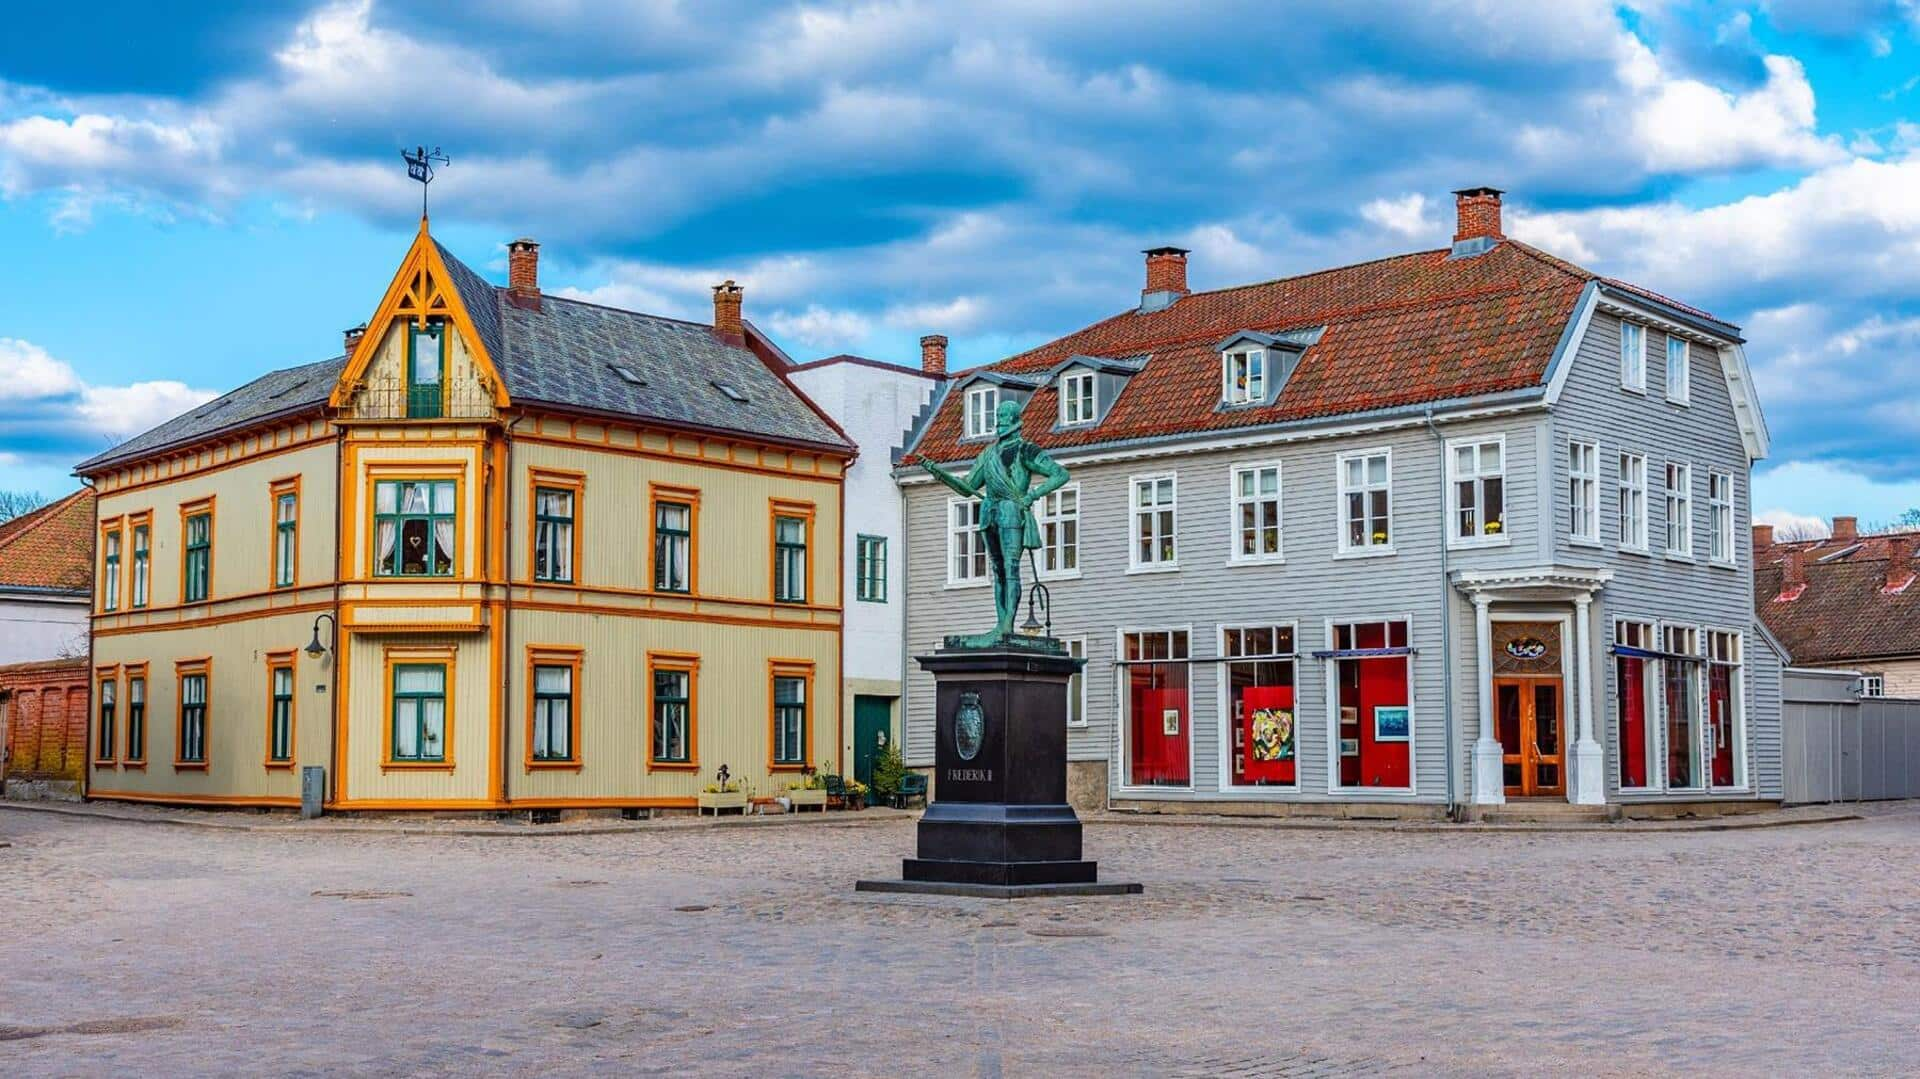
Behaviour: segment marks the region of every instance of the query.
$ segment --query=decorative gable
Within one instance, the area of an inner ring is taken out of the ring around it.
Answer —
[[[494,322],[492,287],[474,279],[464,293],[429,234],[424,217],[419,233],[364,333],[355,345],[329,401],[345,419],[486,419],[511,401],[473,316]],[[485,311],[473,311],[475,302],[489,305]]]

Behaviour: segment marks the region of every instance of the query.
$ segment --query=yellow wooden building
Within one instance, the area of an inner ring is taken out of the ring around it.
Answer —
[[[717,286],[713,325],[677,321],[541,294],[533,242],[509,244],[509,286],[488,283],[432,239],[425,223],[363,332],[349,332],[344,357],[273,372],[78,466],[98,494],[91,797],[161,802],[296,806],[304,767],[325,767],[327,806],[345,811],[688,807],[723,764],[761,796],[776,795],[808,764],[838,769],[848,749],[841,719],[842,489],[853,446],[784,376],[785,356],[742,317],[739,287]]]

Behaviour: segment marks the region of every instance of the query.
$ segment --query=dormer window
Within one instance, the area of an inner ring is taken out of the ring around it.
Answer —
[[[407,378],[407,418],[439,418],[442,414],[442,395],[445,343],[442,323],[435,321],[415,322],[409,329],[406,372]]]
[[[1265,349],[1255,348],[1225,352],[1222,361],[1222,402],[1227,405],[1241,405],[1262,403],[1266,400],[1267,380],[1267,353]]]
[[[1092,423],[1096,418],[1096,374],[1090,371],[1075,371],[1062,376],[1059,382],[1060,422],[1061,426],[1074,426]]]
[[[995,431],[995,414],[999,400],[999,388],[990,383],[969,388],[965,396],[964,427],[963,437],[970,439],[993,437]]]

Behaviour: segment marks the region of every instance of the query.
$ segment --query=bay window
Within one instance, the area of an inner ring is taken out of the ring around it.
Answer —
[[[1340,535],[1340,550],[1345,553],[1392,553],[1391,494],[1391,451],[1382,449],[1340,455],[1338,462],[1338,483],[1343,526]]]
[[[394,480],[375,483],[375,518],[374,571],[377,576],[450,576],[454,573],[457,518],[457,487],[453,480]]]
[[[1331,727],[1337,751],[1335,777],[1337,787],[1412,789],[1412,757],[1411,650],[1408,621],[1400,619],[1336,624],[1331,627],[1332,650],[1324,655],[1330,660],[1335,707]]]
[[[1277,561],[1282,557],[1281,534],[1281,467],[1278,462],[1234,467],[1231,478],[1231,523],[1232,547],[1229,558],[1233,562]]]
[[[1123,630],[1120,634],[1120,652],[1126,687],[1125,779],[1128,786],[1186,787],[1191,785],[1189,670],[1189,632],[1182,630]]]
[[[1221,650],[1230,732],[1223,740],[1228,785],[1239,787],[1291,787],[1297,785],[1296,662],[1295,631],[1291,624],[1222,628]]]
[[[1130,510],[1133,538],[1130,548],[1130,571],[1177,569],[1177,503],[1176,477],[1172,474],[1130,478]]]
[[[1453,524],[1448,540],[1455,546],[1498,543],[1504,540],[1504,437],[1494,439],[1448,442],[1449,491]]]

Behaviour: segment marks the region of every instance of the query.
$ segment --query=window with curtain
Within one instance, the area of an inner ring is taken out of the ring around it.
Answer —
[[[102,611],[115,611],[119,604],[121,547],[122,537],[120,530],[116,528],[103,535],[103,565],[100,586]]]
[[[800,676],[776,676],[773,681],[773,722],[774,764],[779,765],[801,765],[806,763],[806,719],[808,679]]]
[[[572,582],[573,574],[575,492],[570,489],[538,486],[535,490],[535,553],[534,576],[536,580],[552,582]]]
[[[287,587],[295,584],[297,547],[297,495],[291,491],[277,494],[275,501],[275,560],[274,587]]]
[[[136,608],[144,607],[149,603],[150,580],[150,525],[142,524],[133,528],[132,552],[133,556],[132,577],[132,606]]]
[[[98,686],[98,721],[96,735],[96,761],[110,761],[114,758],[116,739],[116,683],[112,677],[100,679]]]
[[[375,572],[377,576],[449,576],[453,574],[456,527],[456,484],[451,480],[427,481],[379,481],[375,488]]]
[[[534,667],[533,676],[534,701],[532,755],[534,760],[551,762],[574,760],[572,729],[574,702],[573,668],[569,665],[541,664]]]
[[[143,762],[145,758],[144,736],[145,732],[145,698],[146,680],[142,675],[128,678],[127,702],[126,760],[130,762]]]
[[[391,692],[392,760],[405,762],[438,762],[446,760],[446,667],[442,664],[400,664],[393,667]]]
[[[692,583],[691,559],[693,507],[688,503],[662,500],[654,504],[654,586],[656,590],[683,593],[690,592]]]

